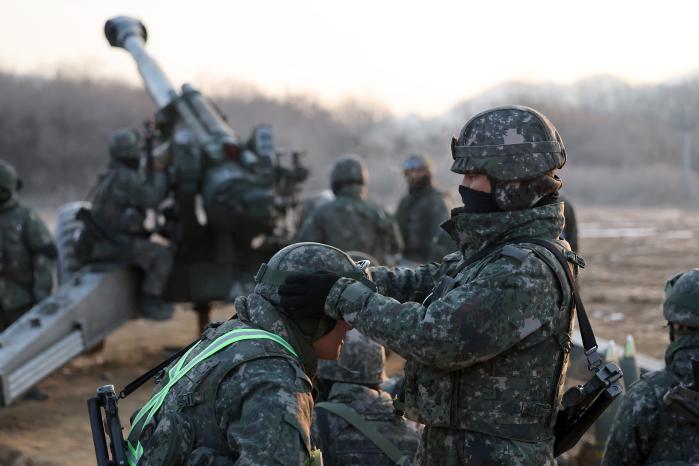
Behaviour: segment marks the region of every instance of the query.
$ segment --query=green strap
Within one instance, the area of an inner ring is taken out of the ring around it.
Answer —
[[[324,409],[342,418],[349,423],[370,440],[396,465],[407,466],[411,464],[410,457],[400,450],[389,440],[352,408],[348,405],[335,402],[322,402],[316,404],[314,407]]]
[[[150,422],[163,404],[171,388],[194,367],[223,349],[237,342],[245,340],[270,340],[276,342],[295,357],[299,357],[291,345],[278,335],[258,329],[235,329],[220,336],[210,344],[190,361],[186,362],[192,351],[202,342],[198,342],[189,349],[168,372],[168,381],[163,388],[154,395],[138,412],[133,422],[127,441],[127,456],[130,466],[136,466],[143,453],[143,447],[137,440],[135,448],[131,442],[139,437],[144,426]]]

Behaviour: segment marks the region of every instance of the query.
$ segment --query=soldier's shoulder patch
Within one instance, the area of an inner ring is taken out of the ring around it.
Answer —
[[[521,264],[529,255],[530,251],[513,245],[507,245],[502,248],[500,254],[501,256],[515,260],[517,263]]]

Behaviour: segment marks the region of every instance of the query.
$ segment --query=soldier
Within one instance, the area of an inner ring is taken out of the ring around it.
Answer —
[[[337,359],[348,325],[320,314],[316,318],[291,317],[279,304],[278,287],[290,272],[322,269],[369,282],[365,272],[343,252],[330,246],[313,243],[299,243],[283,248],[261,267],[255,278],[254,293],[235,299],[236,318],[207,329],[195,346],[163,372],[153,397],[133,418],[128,444],[131,465],[148,466],[177,464],[198,465],[303,465],[312,456],[310,432],[313,406],[312,383],[318,359]]]
[[[404,258],[419,264],[441,260],[443,256],[453,251],[456,246],[447,235],[441,236],[439,227],[441,223],[449,218],[449,210],[443,194],[432,185],[432,160],[427,156],[411,154],[403,164],[404,173],[408,187],[408,193],[401,199],[395,216],[405,244],[403,254]]]
[[[351,155],[342,157],[336,161],[331,173],[331,187],[336,199],[321,204],[310,213],[297,234],[296,241],[313,241],[332,245],[346,251],[360,251],[375,257],[384,264],[393,255],[398,254],[402,248],[402,241],[396,222],[380,208],[367,200],[367,190],[366,185],[368,174],[364,161],[357,156]]]
[[[373,340],[408,359],[404,387],[406,416],[426,425],[416,457],[417,465],[487,464],[492,465],[532,464],[553,465],[553,426],[559,405],[571,343],[571,318],[573,302],[562,264],[548,248],[574,259],[565,242],[557,240],[563,227],[563,205],[556,197],[562,183],[555,173],[567,160],[563,144],[555,127],[541,113],[526,107],[512,106],[489,109],[471,118],[452,142],[453,171],[464,176],[459,189],[464,206],[453,210],[451,220],[444,225],[461,250],[445,257],[441,264],[427,264],[415,269],[374,267],[371,272],[380,294],[353,280],[326,273],[294,274],[279,291],[284,305],[299,315],[315,315],[322,306],[327,315],[342,319]]]
[[[169,318],[172,313],[172,306],[162,302],[161,295],[167,282],[173,261],[172,253],[168,247],[149,241],[150,233],[145,228],[143,223],[148,209],[157,207],[166,194],[167,182],[165,172],[154,172],[149,179],[144,179],[139,172],[141,157],[139,133],[133,129],[120,129],[113,134],[109,147],[111,160],[107,172],[103,174],[95,188],[92,209],[94,219],[100,226],[100,232],[91,232],[95,238],[89,255],[91,261],[124,261],[134,265],[145,273],[139,307],[142,314],[147,317],[160,320]]]
[[[395,413],[391,397],[379,387],[385,377],[384,368],[386,359],[383,347],[363,336],[355,329],[347,334],[338,361],[319,361],[318,378],[331,385],[328,400],[317,404],[314,410],[313,437],[323,453],[324,466],[390,466],[396,463],[394,455],[412,461],[420,438],[416,426]]]
[[[675,276],[667,282],[663,314],[668,323],[670,342],[665,354],[666,366],[664,370],[643,374],[640,379],[630,386],[617,413],[601,465],[613,466],[658,464],[656,465],[699,464],[699,394],[683,400],[686,388],[693,380],[691,358],[699,358],[699,269],[693,269]],[[677,407],[685,403],[693,408],[694,416],[677,414]]]
[[[53,270],[57,253],[54,243],[47,227],[34,210],[20,204],[16,197],[16,192],[21,185],[13,166],[0,159],[0,325],[0,332],[9,326],[28,310],[51,293],[53,281]]]
[[[34,210],[20,204],[16,197],[16,193],[22,186],[13,166],[0,159],[0,332],[2,332],[32,307],[50,294],[53,286],[53,272],[57,252],[49,230]],[[33,386],[25,395],[26,399],[41,401],[48,399],[47,393]]]

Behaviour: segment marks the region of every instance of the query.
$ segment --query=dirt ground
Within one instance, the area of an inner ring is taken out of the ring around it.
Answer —
[[[684,212],[676,210],[581,208],[578,214],[582,232],[581,253],[589,265],[581,272],[582,294],[590,313],[595,330],[601,336],[622,343],[628,333],[634,335],[638,351],[661,359],[667,339],[660,308],[665,280],[677,272],[699,266],[699,212]],[[168,354],[165,348],[183,346],[197,336],[195,314],[182,308],[171,321],[164,323],[133,321],[117,331],[108,339],[105,349],[98,354],[82,356],[41,383],[39,387],[51,394],[47,402],[21,401],[8,408],[0,409],[0,464],[73,465],[94,465],[95,461],[85,402],[99,385],[114,383],[118,389],[160,361]],[[150,392],[149,388],[142,388],[120,404],[122,421],[126,424],[134,409],[145,402]],[[214,319],[226,318],[233,312],[229,306],[214,311]]]

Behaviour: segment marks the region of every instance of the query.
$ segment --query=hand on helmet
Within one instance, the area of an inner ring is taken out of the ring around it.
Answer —
[[[285,284],[280,286],[278,292],[280,296],[280,304],[284,307],[292,311],[295,315],[305,317],[323,317],[325,302],[330,290],[340,276],[334,273],[325,271],[311,273],[295,273],[286,278]]]

